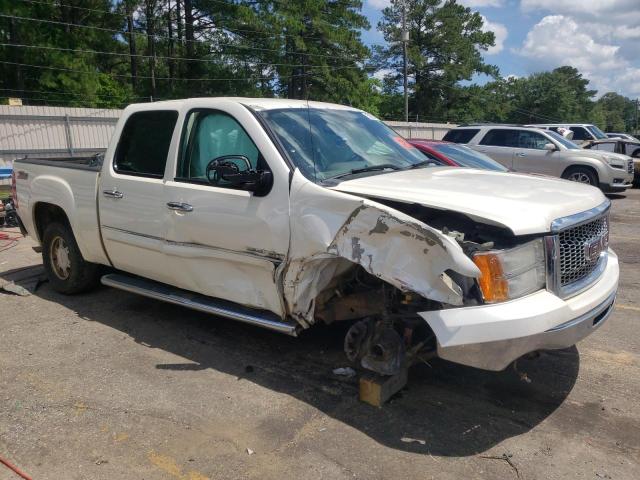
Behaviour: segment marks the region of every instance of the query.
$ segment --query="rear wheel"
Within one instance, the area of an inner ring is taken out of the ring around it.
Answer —
[[[96,286],[99,280],[100,266],[86,261],[82,256],[70,228],[66,225],[58,223],[51,223],[46,227],[43,237],[43,248],[42,252],[44,267],[51,285],[56,291],[66,294],[80,293]]]
[[[566,170],[562,176],[562,178],[579,183],[587,184],[594,186],[598,186],[598,180],[596,174],[591,170],[587,168],[581,167],[571,167]]]

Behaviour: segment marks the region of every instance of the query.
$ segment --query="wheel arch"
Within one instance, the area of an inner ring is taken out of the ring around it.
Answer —
[[[577,169],[583,169],[588,170],[594,174],[596,179],[596,184],[600,183],[601,176],[598,171],[598,169],[593,166],[589,164],[578,163],[570,165],[563,170],[561,177],[563,178],[571,171]]]
[[[58,205],[44,201],[40,201],[34,204],[32,213],[34,222],[34,225],[39,242],[42,243],[46,228],[49,224],[57,222],[67,226],[75,236],[69,217],[63,208]]]

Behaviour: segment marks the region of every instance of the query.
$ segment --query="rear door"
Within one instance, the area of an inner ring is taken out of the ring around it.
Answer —
[[[495,128],[489,130],[477,145],[468,145],[473,149],[484,153],[507,168],[513,169],[513,158],[514,150],[518,145],[518,130],[507,129],[503,128]]]
[[[113,265],[121,270],[157,280],[167,282],[170,278],[170,273],[165,265],[163,248],[168,212],[164,204],[164,172],[178,116],[177,110],[148,110],[132,113],[127,119],[119,136],[119,141],[112,158],[106,158],[99,186],[98,203],[101,230],[106,251]]]
[[[288,170],[266,134],[249,111],[241,105],[222,101],[210,103],[216,108],[199,108],[186,111],[174,175],[167,182],[165,192],[165,211],[168,215],[167,243],[165,249],[167,266],[172,272],[172,283],[176,286],[210,296],[284,315],[278,279],[278,268],[286,257],[289,246],[289,205]],[[232,157],[239,170],[271,171],[274,182],[270,190],[259,195],[213,176],[207,174],[207,167],[213,160]]]

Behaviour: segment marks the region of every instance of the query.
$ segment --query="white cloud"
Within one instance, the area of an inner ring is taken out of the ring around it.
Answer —
[[[505,25],[498,23],[491,22],[484,16],[482,16],[483,21],[483,25],[482,30],[486,32],[490,31],[494,33],[495,39],[495,46],[487,48],[486,54],[489,55],[496,54],[500,52],[504,49],[504,43],[508,35],[508,31]]]
[[[459,3],[463,5],[474,9],[482,7],[499,7],[504,4],[504,0],[458,0],[458,4]]]
[[[636,96],[640,94],[640,69],[622,55],[620,46],[594,38],[593,32],[584,28],[573,19],[562,15],[551,15],[543,18],[528,32],[522,47],[515,51],[530,60],[531,71],[547,70],[564,65],[571,65],[578,69],[587,79],[591,80],[591,86],[599,91],[599,95],[611,90],[627,95]],[[528,0],[542,2],[548,0]],[[561,3],[569,0],[557,0]]]
[[[391,2],[390,0],[366,0],[367,4],[370,6],[381,10],[389,6],[390,6]]]
[[[579,24],[582,31],[586,32],[594,39],[606,43],[614,43],[620,47],[620,54],[629,60],[640,62],[640,49],[637,44],[640,39],[640,3],[636,0],[521,0],[521,9],[526,13],[534,14],[544,10],[555,15],[563,15],[571,18]]]
[[[521,0],[521,6],[524,11],[534,11],[540,9],[545,9],[550,11],[571,14],[578,16],[588,15],[595,16],[599,16],[603,14],[624,14],[632,13],[637,10],[638,6],[637,0]]]

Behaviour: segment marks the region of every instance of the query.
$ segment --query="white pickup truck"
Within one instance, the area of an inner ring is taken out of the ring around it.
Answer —
[[[320,322],[352,322],[345,339],[345,352],[350,360],[381,374],[393,374],[415,357],[429,354],[479,368],[499,370],[529,351],[570,347],[603,324],[613,309],[619,274],[617,256],[608,248],[609,202],[598,189],[563,180],[499,172],[434,166],[397,134],[368,113],[346,106],[280,99],[202,98],[128,106],[122,115],[103,159],[19,160],[14,163],[14,198],[23,231],[41,244],[44,264],[52,287],[61,293],[79,293],[98,283],[293,335]]]

